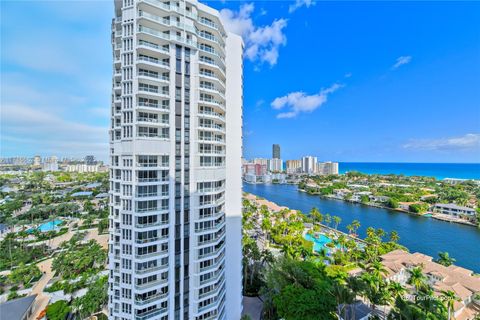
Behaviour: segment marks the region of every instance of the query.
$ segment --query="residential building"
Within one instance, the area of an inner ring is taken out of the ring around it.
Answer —
[[[286,163],[286,172],[289,174],[296,173],[300,173],[302,170],[302,161],[300,160],[287,160]]]
[[[278,144],[273,144],[272,149],[272,158],[275,159],[280,159],[281,157],[280,149],[280,145]]]
[[[266,165],[268,168],[268,159],[264,158],[256,158],[252,160],[254,164]]]
[[[433,208],[433,211],[439,213],[456,216],[464,215],[467,216],[475,216],[476,212],[475,209],[463,206],[459,206],[455,204],[449,203],[448,204],[442,203],[436,203]]]
[[[110,144],[111,168],[109,266],[109,320],[223,319],[239,319],[242,311],[241,186],[243,43],[240,36],[225,33],[218,11],[196,1],[115,0],[115,17],[112,22],[113,74]]]
[[[33,163],[34,166],[40,167],[42,163],[41,160],[42,160],[40,156],[39,155],[35,155],[37,156],[34,156]]]
[[[316,166],[316,173],[322,175],[334,175],[338,174],[338,163],[336,162],[318,162]]]
[[[309,156],[305,156],[307,157],[302,157],[302,172],[305,173],[312,174],[316,172],[317,157]]]
[[[82,164],[78,164],[68,165],[65,167],[65,171],[70,172],[77,172],[81,173],[94,172],[99,172],[100,170],[100,165],[94,164],[96,165],[89,165],[84,163]]]
[[[453,265],[446,267],[433,261],[432,257],[417,252],[412,254],[402,250],[395,250],[381,256],[381,261],[385,268],[387,273],[386,278],[390,281],[394,281],[406,286],[410,277],[409,271],[413,268],[420,266],[427,279],[427,283],[433,288],[435,295],[439,295],[443,291],[453,291],[458,297],[460,301],[454,301],[454,317],[457,319],[474,319],[480,308],[480,301],[477,296],[480,292],[480,278],[474,276],[473,271]]]
[[[31,158],[23,157],[11,157],[9,158],[0,158],[0,165],[12,165],[23,166],[32,164],[32,160]]]
[[[91,155],[86,155],[88,156],[85,156],[84,160],[87,165],[92,165],[96,164],[96,161],[95,156]]]
[[[42,166],[42,170],[45,171],[57,171],[59,170],[58,163],[58,159],[56,156],[52,156],[44,159]]]
[[[244,174],[255,175],[263,175],[267,174],[267,166],[265,165],[250,163],[248,163],[243,165],[244,170]]]
[[[282,172],[283,170],[283,163],[281,159],[277,158],[272,158],[274,159],[268,159],[268,171],[273,172]]]

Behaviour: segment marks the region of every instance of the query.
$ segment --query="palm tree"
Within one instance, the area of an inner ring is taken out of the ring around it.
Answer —
[[[331,222],[331,216],[328,214],[327,213],[324,217],[324,221],[327,226],[329,227]]]
[[[372,263],[368,264],[365,268],[365,270],[369,273],[373,274],[375,277],[380,278],[384,276],[388,273],[386,269],[382,263],[378,261],[373,261]]]
[[[453,263],[457,260],[451,257],[450,257],[448,252],[439,252],[438,256],[440,257],[435,261],[438,263],[442,265],[447,267],[453,264]]]
[[[335,230],[337,230],[338,226],[341,222],[342,219],[341,218],[337,216],[333,216],[333,220],[335,225]]]
[[[360,225],[360,222],[358,220],[354,220],[352,223],[353,230],[354,234],[356,234],[358,229],[359,229]]]
[[[394,298],[401,297],[402,297],[405,292],[406,292],[406,288],[401,285],[400,283],[393,281],[391,281],[388,286],[388,288]]]
[[[354,227],[350,224],[346,226],[347,229],[349,233],[350,236],[353,232]]]
[[[410,284],[414,286],[418,293],[420,289],[425,288],[426,284],[426,277],[423,273],[422,267],[418,266],[408,270],[410,276],[408,282]]]
[[[442,299],[446,305],[448,314],[448,320],[450,320],[454,312],[454,302],[456,301],[460,301],[460,299],[456,296],[455,292],[451,291],[452,290],[448,290],[446,291],[441,291],[441,295]]]
[[[310,215],[313,220],[314,223],[321,223],[323,219],[323,215],[320,212],[316,207],[313,207],[311,211],[310,210]]]
[[[397,243],[398,242],[400,238],[397,231],[394,230],[390,232],[390,241]]]

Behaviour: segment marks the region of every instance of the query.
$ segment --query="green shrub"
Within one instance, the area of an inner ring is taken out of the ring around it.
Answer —
[[[70,311],[71,309],[67,302],[63,300],[60,300],[56,302],[47,306],[46,311],[47,319],[50,320],[64,320]]]

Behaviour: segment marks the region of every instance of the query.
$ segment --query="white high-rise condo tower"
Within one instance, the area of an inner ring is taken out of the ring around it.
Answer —
[[[243,44],[241,38],[224,30],[217,11],[196,1],[115,0],[115,17],[112,22],[113,72],[112,107],[110,135],[111,171],[109,266],[109,319],[121,320],[240,319],[242,307],[241,254],[241,178],[243,74],[242,58]]]

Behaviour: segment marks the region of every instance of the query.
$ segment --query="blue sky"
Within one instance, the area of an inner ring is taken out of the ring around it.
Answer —
[[[271,143],[280,143],[283,159],[293,159],[310,153],[322,160],[347,161],[431,162],[480,162],[480,4],[475,2],[359,2],[298,0],[294,1],[247,2],[208,2],[222,12],[222,16],[229,29],[242,34],[246,45],[244,77],[244,152],[246,158],[271,156]],[[113,13],[113,6],[111,1],[1,1],[1,156],[34,155],[82,156],[89,153],[105,159],[108,151],[107,135],[111,80],[110,19]]]

